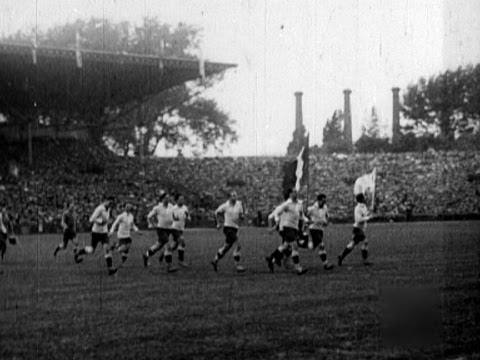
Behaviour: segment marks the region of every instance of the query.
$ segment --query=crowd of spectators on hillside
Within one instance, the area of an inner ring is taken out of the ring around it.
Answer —
[[[171,158],[149,159],[141,163],[138,159],[117,157],[101,146],[75,141],[39,141],[34,143],[33,166],[28,166],[25,146],[2,143],[0,177],[0,201],[5,202],[15,216],[18,227],[34,228],[38,231],[55,231],[59,229],[60,218],[67,196],[73,196],[77,206],[81,229],[88,229],[88,217],[106,193],[116,197],[118,207],[128,201],[136,207],[139,224],[144,224],[146,213],[156,203],[156,196],[160,190],[185,193],[193,218],[193,225],[213,225],[213,209],[226,199],[230,189],[235,188],[246,206],[251,223],[264,225],[266,216],[282,199],[282,166],[287,159],[282,157],[198,158]],[[327,195],[330,211],[335,220],[351,219],[354,204],[353,187],[356,178],[377,168],[376,207],[380,215],[393,218],[406,215],[408,209],[413,216],[429,215],[435,217],[456,214],[479,214],[480,201],[476,184],[467,181],[468,175],[480,170],[480,152],[439,152],[430,151],[423,153],[327,155],[310,155],[309,194],[303,189],[300,197],[311,202],[319,191]]]

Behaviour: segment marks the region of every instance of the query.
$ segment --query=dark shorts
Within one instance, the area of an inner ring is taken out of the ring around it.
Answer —
[[[100,242],[102,245],[110,243],[109,242],[109,238],[107,233],[98,233],[92,232],[91,235],[91,245],[93,249],[96,249],[97,246]]]
[[[353,240],[355,244],[359,244],[358,243],[365,240],[366,238],[364,231],[362,229],[355,227],[353,229]]]
[[[171,234],[171,230],[169,229],[161,228],[157,228],[156,231],[157,233],[158,243],[162,245],[168,243],[170,234]]]
[[[314,249],[315,248],[323,242],[323,231],[318,229],[310,229],[310,233],[313,245]]]
[[[225,240],[227,244],[234,244],[238,239],[237,235],[238,229],[237,229],[233,227],[224,227],[223,232],[226,238]]]
[[[76,238],[76,234],[74,230],[70,229],[65,229],[63,233],[63,241],[65,245],[71,240],[75,239]]]
[[[132,242],[132,240],[129,236],[129,238],[122,238],[118,239],[118,242],[119,246],[130,246]]]
[[[177,242],[179,241],[183,234],[183,232],[182,230],[172,229],[171,232],[172,236],[174,241]]]
[[[6,233],[1,233],[0,231],[0,252],[2,255],[6,252],[7,244],[7,237],[8,237]]]
[[[288,227],[284,227],[282,233],[283,231],[283,238],[285,242],[290,243],[295,241],[299,238],[299,234],[297,229],[292,228]]]

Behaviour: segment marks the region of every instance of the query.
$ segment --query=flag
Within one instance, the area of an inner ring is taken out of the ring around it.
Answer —
[[[293,188],[298,191],[300,190],[301,186],[308,184],[309,153],[309,134],[304,139],[304,144],[295,160],[286,162],[283,167],[283,172],[284,174],[282,186],[284,193],[290,188]]]
[[[366,195],[367,193],[374,194],[375,192],[376,169],[377,168],[374,168],[374,169],[371,173],[363,175],[356,180],[354,186],[354,195],[362,194]]]

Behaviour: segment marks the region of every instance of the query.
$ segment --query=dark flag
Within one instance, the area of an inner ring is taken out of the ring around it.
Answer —
[[[309,153],[309,134],[304,139],[304,144],[295,160],[285,162],[283,166],[283,178],[282,187],[284,194],[289,188],[293,188],[299,191],[302,186],[308,184]]]

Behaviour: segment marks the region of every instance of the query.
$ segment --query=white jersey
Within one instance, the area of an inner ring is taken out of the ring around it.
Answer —
[[[108,221],[110,217],[110,209],[106,210],[108,209],[102,204],[101,203],[94,211],[92,215],[89,220],[89,221],[93,223],[92,232],[99,233],[107,233],[108,231]]]
[[[298,230],[299,228],[299,222],[301,219],[304,220],[303,208],[302,203],[298,201],[294,202],[290,199],[288,199],[275,210],[276,214],[280,219],[280,226],[282,230],[285,226],[291,228]]]
[[[148,218],[155,216],[156,216],[157,220],[157,228],[168,229],[172,228],[173,220],[173,205],[169,203],[168,203],[166,207],[163,203],[159,203],[161,204],[156,205],[148,215]]]
[[[275,224],[278,224],[279,230],[280,231],[284,230],[283,229],[282,219],[282,215],[279,215],[279,212],[282,205],[280,205],[275,208],[275,210],[268,216],[268,220],[274,220]]]
[[[219,206],[215,212],[216,215],[220,213],[224,213],[224,227],[232,227],[238,229],[240,224],[240,221],[243,216],[243,207],[241,201],[237,200],[235,202],[232,206],[230,200]]]
[[[119,239],[130,238],[131,236],[131,231],[139,231],[135,224],[133,214],[129,213],[125,211],[118,216],[117,217],[111,228],[110,233],[113,233],[118,226],[117,236]]]
[[[355,221],[353,226],[360,229],[365,230],[366,228],[366,223],[369,218],[370,214],[366,205],[362,203],[358,203],[355,208],[354,213],[354,219]]]
[[[180,206],[176,205],[175,205],[173,209],[174,220],[172,225],[172,229],[182,231],[185,229],[185,225],[186,221],[190,219],[187,206],[185,205]]]
[[[317,230],[324,230],[325,226],[328,224],[329,216],[327,205],[324,205],[321,209],[318,204],[319,203],[315,203],[314,205],[308,208],[307,213],[307,214],[310,218],[312,222],[309,227],[310,229]]]

